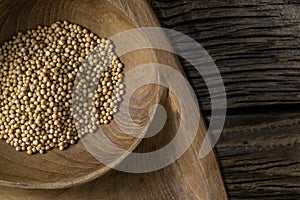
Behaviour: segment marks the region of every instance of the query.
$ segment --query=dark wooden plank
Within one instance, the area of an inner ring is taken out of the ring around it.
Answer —
[[[174,29],[190,36],[198,41],[210,54],[215,61],[222,75],[226,89],[228,101],[228,114],[224,130],[216,148],[224,180],[230,199],[300,199],[300,135],[299,131],[300,121],[300,68],[299,64],[300,58],[300,36],[299,32],[300,12],[300,0],[250,0],[246,1],[232,0],[203,0],[199,1],[189,0],[182,1],[178,0],[148,0],[164,27]],[[210,118],[210,98],[204,82],[201,77],[191,65],[183,60],[181,61],[186,74],[197,95],[203,113],[208,122]]]
[[[251,114],[247,116],[239,114],[231,115],[227,117],[226,125],[221,138],[217,146],[217,150],[223,176],[229,197],[233,199],[259,199],[299,199],[300,195],[300,136],[299,132],[300,120],[300,112],[281,112],[283,113],[257,114]]]
[[[230,0],[223,1],[219,0],[203,0],[199,1],[189,0],[184,1],[162,0],[149,0],[164,27],[170,28],[186,34],[197,40],[210,54],[215,61],[222,75],[226,88],[228,99],[228,108],[234,108],[263,105],[278,105],[300,103],[300,79],[298,78],[300,74],[299,59],[300,61],[300,36],[299,31],[300,13],[300,6],[299,1],[281,0],[252,0],[248,1]],[[189,79],[197,93],[202,110],[209,110],[210,106],[210,101],[208,92],[204,83],[190,64],[183,62],[184,69]]]

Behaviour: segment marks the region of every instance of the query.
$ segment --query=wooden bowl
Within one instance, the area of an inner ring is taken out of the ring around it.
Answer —
[[[136,24],[127,16],[122,13],[115,5],[123,6],[120,2],[116,1],[113,4],[104,0],[21,0],[14,1],[7,0],[0,0],[0,22],[1,26],[0,35],[0,43],[9,39],[19,31],[25,31],[29,29],[35,28],[39,25],[49,25],[58,20],[65,20],[82,25],[100,36],[108,38],[113,35],[129,29],[135,28]],[[18,152],[12,147],[8,145],[3,141],[0,141],[0,185],[6,186],[26,188],[62,188],[86,182],[100,176],[111,169],[97,160],[89,153],[81,142],[70,147],[66,151],[53,150],[43,155],[38,154],[30,156],[22,152]],[[144,86],[131,100],[129,105],[133,120],[138,123],[144,123],[143,118],[149,119],[149,108],[154,104],[158,103],[160,96],[159,88],[154,85]],[[139,143],[141,139],[125,134],[116,127],[114,123],[103,127],[110,140],[129,152],[133,151]],[[137,51],[120,57],[125,66],[125,72],[135,67],[140,64],[151,62],[155,62],[156,58],[152,51],[142,52]],[[114,166],[122,160],[112,161]]]

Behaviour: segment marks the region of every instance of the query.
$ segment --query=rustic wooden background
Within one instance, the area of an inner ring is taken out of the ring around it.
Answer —
[[[215,61],[222,75],[226,87],[228,102],[228,115],[224,131],[216,149],[228,195],[232,199],[300,199],[300,76],[300,0],[183,0],[148,0],[159,19],[163,27],[170,28],[186,34],[197,40],[210,54]],[[210,98],[205,84],[198,73],[189,64],[182,60],[183,67],[198,97],[204,115],[209,121],[210,113]]]

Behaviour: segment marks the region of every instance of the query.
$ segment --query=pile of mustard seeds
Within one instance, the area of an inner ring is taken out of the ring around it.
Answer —
[[[42,153],[55,147],[63,150],[72,144],[76,143],[84,133],[92,133],[97,128],[92,126],[89,120],[96,121],[100,124],[108,124],[113,119],[113,115],[118,112],[118,107],[124,93],[123,74],[123,66],[114,51],[114,47],[111,41],[97,36],[81,26],[64,21],[59,21],[49,26],[39,26],[33,30],[29,30],[25,33],[20,32],[10,40],[5,42],[0,48],[0,138],[4,140],[18,151],[25,151],[29,154]],[[80,95],[76,95],[76,101],[82,103],[81,111],[77,105],[76,110],[72,109],[74,97],[73,90],[82,91],[82,96],[88,96],[92,98],[94,103],[92,107],[79,100]],[[95,91],[89,90],[84,82],[91,77],[91,68],[98,73],[92,80],[97,82]],[[85,109],[94,111],[92,119],[74,121]],[[75,78],[79,76],[88,76],[76,82]],[[78,133],[77,127],[84,129],[83,133]]]

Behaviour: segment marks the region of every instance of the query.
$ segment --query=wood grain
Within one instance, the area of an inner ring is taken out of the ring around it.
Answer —
[[[217,152],[226,188],[230,199],[300,199],[299,150],[300,145],[299,136],[299,96],[300,92],[299,83],[299,34],[300,8],[299,1],[277,0],[253,0],[247,1],[229,0],[223,1],[217,0],[187,1],[171,0],[148,0],[150,4],[164,27],[177,30],[190,36],[199,42],[210,54],[215,61],[221,73],[226,87],[228,102],[228,114],[225,126],[220,140],[217,145]],[[191,84],[195,90],[205,118],[209,123],[210,117],[210,100],[207,88],[201,77],[187,61],[181,60],[184,69]]]
[[[299,48],[300,42],[299,28],[300,14],[299,16],[300,8],[298,1],[279,0],[274,1],[270,0],[254,0],[248,1],[228,0],[224,1],[216,0],[208,0],[198,1],[188,0],[184,1],[158,0],[149,0],[150,4],[154,9],[163,26],[169,28],[182,32],[190,36],[199,42],[208,51],[215,61],[222,75],[226,89],[228,101],[228,109],[240,108],[263,105],[283,105],[300,103],[299,96],[299,66],[300,52]],[[210,100],[208,90],[198,74],[188,63],[183,62],[183,67],[198,96],[202,110],[210,110]]]
[[[245,116],[236,114],[227,117],[226,127],[220,140],[217,146],[218,157],[221,165],[222,173],[229,197],[232,199],[298,199],[300,195],[300,151],[299,128],[300,118],[299,111],[290,112],[284,111],[268,114],[262,113],[253,114]]]
[[[60,153],[54,151],[43,156],[20,157],[3,145],[3,152],[10,151],[1,159],[0,168],[0,176],[2,180],[0,190],[1,197],[11,199],[142,199],[227,199],[226,194],[216,159],[213,152],[203,159],[199,160],[198,154],[201,142],[205,136],[206,130],[203,118],[200,119],[198,133],[192,145],[181,158],[166,168],[155,172],[140,174],[131,174],[114,171],[104,175],[104,171],[99,172],[99,168],[106,169],[102,165],[86,154],[85,149],[79,144],[68,150]],[[159,26],[158,22],[147,3],[141,0],[111,1],[111,3],[103,0],[59,0],[52,1],[24,0],[11,2],[1,0],[0,5],[0,10],[4,14],[0,16],[1,30],[6,30],[0,32],[2,41],[12,35],[18,30],[25,30],[39,24],[48,24],[55,20],[66,20],[83,25],[99,35],[106,37],[111,35],[134,27],[147,26]],[[149,86],[148,89],[143,89],[143,93],[138,93],[139,99],[146,99],[145,103],[138,107],[134,100],[131,108],[137,113],[145,113],[151,104],[163,103],[167,111],[169,120],[160,134],[165,138],[173,138],[179,121],[178,112],[179,108],[175,97],[166,88]],[[151,61],[166,64],[178,71],[182,71],[178,61],[173,55],[165,53],[152,51],[144,51],[121,57],[127,71],[141,63]],[[115,143],[122,144],[124,148],[130,151],[141,140],[128,136],[120,142],[121,137],[112,131],[110,135]],[[149,141],[143,142],[135,151],[142,152],[155,149],[158,138],[154,137]],[[75,186],[69,186],[90,180],[101,175],[101,177],[91,182]],[[62,187],[70,187],[61,189],[47,190],[41,188],[60,188]],[[28,188],[36,188],[31,190],[22,189],[19,187]],[[19,188],[5,187],[14,185]],[[8,166],[15,166],[20,168],[11,167],[8,171]],[[35,170],[40,170],[35,175]],[[143,60],[140,58],[148,58]],[[111,130],[115,130],[112,126]],[[25,184],[22,182],[30,182]],[[18,15],[11,14],[18,13]]]

